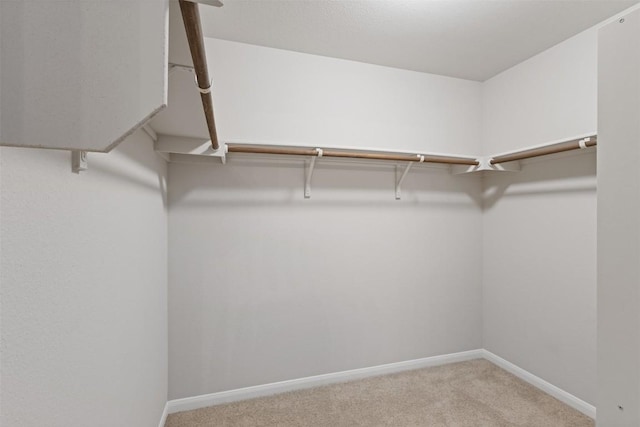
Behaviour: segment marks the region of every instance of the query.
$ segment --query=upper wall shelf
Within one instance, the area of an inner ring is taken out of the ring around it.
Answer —
[[[526,149],[508,152],[490,156],[462,156],[428,153],[411,153],[407,151],[370,149],[364,148],[331,147],[327,146],[319,147],[291,146],[237,142],[222,143],[219,149],[213,149],[210,141],[205,139],[165,135],[155,135],[154,131],[152,135],[155,143],[155,148],[157,152],[169,154],[195,155],[219,158],[222,163],[226,162],[227,153],[238,153],[289,156],[348,158],[352,159],[418,163],[431,163],[444,164],[464,167],[456,173],[465,172],[469,173],[490,170],[496,171],[509,170],[504,166],[522,160],[570,151],[589,148],[597,145],[597,135],[593,134],[541,145]]]
[[[232,143],[223,143],[218,150],[212,149],[210,141],[198,138],[193,138],[163,135],[158,135],[155,147],[156,151],[166,153],[199,155],[219,157],[224,164],[227,153],[235,153],[316,157],[325,157],[402,162],[434,163],[456,165],[478,166],[479,162],[476,158],[469,156],[456,156],[440,154],[415,153],[393,150],[382,150],[363,148],[349,148],[325,146],[321,147],[287,146],[266,144]]]
[[[385,161],[394,162],[396,166],[396,199],[401,199],[401,185],[412,166],[417,163],[438,164],[450,166],[452,173],[458,174],[488,171],[520,171],[519,161],[552,154],[595,147],[597,143],[596,135],[586,136],[534,147],[529,149],[510,152],[488,157],[454,156],[441,154],[413,153],[391,150],[380,150],[359,148],[355,149],[328,147],[283,146],[262,144],[232,143],[222,143],[217,150],[212,148],[211,141],[198,138],[193,138],[151,134],[154,139],[156,151],[163,154],[170,161],[177,158],[194,157],[217,159],[224,164],[229,153],[237,153],[267,156],[289,156],[305,158],[305,198],[310,198],[311,182],[316,162],[320,158],[351,159],[361,161]]]

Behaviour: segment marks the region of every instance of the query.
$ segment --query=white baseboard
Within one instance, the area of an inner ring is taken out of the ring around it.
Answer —
[[[165,426],[168,414],[169,402],[167,402],[164,407],[164,409],[159,423],[159,427],[163,427]]]
[[[476,359],[483,357],[483,349],[474,350],[400,362],[321,375],[261,385],[221,392],[179,399],[171,400],[167,403],[169,414],[248,399],[331,384],[404,371],[423,368]]]
[[[474,350],[400,362],[358,369],[279,382],[256,386],[168,401],[163,416],[162,427],[168,414],[260,397],[336,383],[349,381],[409,370],[430,367],[482,358],[489,361],[573,408],[594,419],[596,415],[596,408],[584,401],[523,369],[484,349]]]
[[[593,419],[596,419],[596,408],[592,405],[561,389],[546,381],[494,354],[487,350],[482,350],[484,358],[521,379],[534,386],[555,398],[577,410]]]

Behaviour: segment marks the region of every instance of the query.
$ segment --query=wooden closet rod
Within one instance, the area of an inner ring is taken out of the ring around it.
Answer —
[[[215,123],[212,98],[211,93],[211,81],[209,77],[205,50],[200,18],[198,4],[187,0],[180,0],[179,2],[194,67],[198,87],[200,92],[202,103],[212,147],[216,151],[219,147],[218,138]]]
[[[571,140],[543,147],[520,151],[495,157],[490,160],[490,164],[496,164],[526,159],[573,150],[595,146],[597,145],[597,136],[593,134],[593,136]]]
[[[378,160],[404,161],[409,162],[420,162],[422,158],[418,155],[383,153],[343,150],[322,149],[322,157],[350,158]],[[248,153],[263,154],[286,155],[313,156],[318,156],[319,152],[314,148],[290,148],[228,144],[228,153]],[[480,163],[476,159],[446,156],[428,155],[423,155],[424,162],[435,163],[459,165],[477,165]]]

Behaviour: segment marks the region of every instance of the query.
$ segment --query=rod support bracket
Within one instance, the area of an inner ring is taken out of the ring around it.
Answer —
[[[584,149],[588,148],[587,143],[591,141],[591,137],[588,137],[581,139],[578,141],[579,147],[580,149]]]
[[[395,199],[400,201],[401,197],[401,185],[412,166],[414,162],[408,162],[404,168],[404,172],[400,172],[400,165],[396,165],[395,172],[396,170],[395,195]],[[418,154],[416,155],[419,159],[419,163],[424,163],[425,157],[422,155]]]
[[[319,148],[316,148],[316,156],[311,156],[308,162],[305,162],[305,177],[304,198],[309,199],[311,196],[311,181],[315,167],[316,159],[323,156],[323,150]]]
[[[228,147],[226,143],[221,142],[218,149],[216,150],[215,150],[211,148],[211,156],[219,158],[222,164],[226,164],[226,156],[228,152]]]
[[[200,87],[200,86],[197,79],[197,74],[196,76],[194,72],[194,79],[195,85],[198,91],[202,94],[207,94],[211,93],[212,88],[213,84],[213,79],[210,80],[209,83],[208,87],[204,88]]]
[[[453,175],[457,175],[471,173],[486,171],[509,172],[517,172],[521,170],[521,166],[519,161],[515,161],[496,164],[491,164],[492,156],[486,156],[484,157],[480,157],[476,160],[480,163],[477,165],[452,165],[451,172]]]
[[[72,168],[72,172],[78,174],[79,174],[88,170],[87,152],[79,150],[71,150]]]

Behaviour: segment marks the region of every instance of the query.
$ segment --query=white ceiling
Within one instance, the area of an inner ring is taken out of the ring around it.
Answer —
[[[257,0],[225,0],[223,8],[200,6],[204,36],[301,52],[462,78],[483,81],[639,2],[614,0],[536,0]]]

